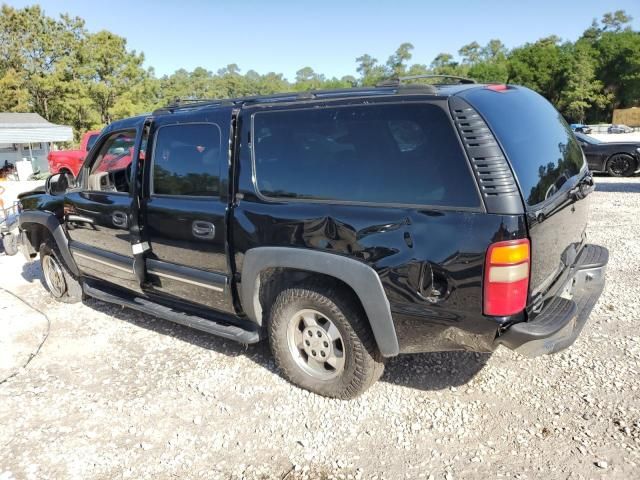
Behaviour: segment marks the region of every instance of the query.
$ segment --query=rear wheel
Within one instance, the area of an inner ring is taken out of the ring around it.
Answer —
[[[610,175],[618,177],[627,177],[633,175],[637,167],[636,162],[632,156],[622,153],[611,155],[607,163],[607,170]]]
[[[324,396],[345,399],[353,398],[361,394],[380,378],[384,368],[383,359],[378,350],[365,314],[358,302],[328,284],[322,283],[310,283],[298,287],[286,289],[278,295],[272,307],[268,327],[271,348],[278,366],[288,380],[301,387]]]
[[[65,264],[60,260],[60,256],[53,245],[49,243],[43,243],[40,248],[40,260],[43,273],[43,278],[45,285],[53,297],[57,300],[64,303],[76,303],[82,301],[83,296],[81,284],[72,275],[68,270]]]

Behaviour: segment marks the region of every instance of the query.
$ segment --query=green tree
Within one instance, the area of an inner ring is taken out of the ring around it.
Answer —
[[[508,61],[508,82],[524,85],[535,90],[543,95],[553,103],[557,103],[567,82],[567,71],[569,67],[569,59],[566,48],[559,45],[559,37],[551,36],[532,43],[528,43],[521,47],[515,49],[510,53]]]
[[[574,49],[567,77],[567,84],[559,99],[558,106],[568,118],[579,123],[585,123],[587,114],[590,110],[604,108],[610,100],[611,95],[605,93],[602,82],[596,79],[595,72],[595,62],[592,49],[584,45],[578,45]]]
[[[296,73],[294,88],[297,91],[305,91],[310,90],[321,89],[325,81],[324,75],[316,73],[311,67],[306,66],[298,70]]]
[[[632,20],[632,17],[626,14],[625,10],[618,10],[614,12],[605,13],[602,18],[601,22],[603,27],[602,30],[612,32],[618,32],[622,30],[624,26],[629,24]],[[631,29],[628,25],[626,28]]]
[[[360,74],[360,83],[364,86],[371,86],[375,85],[381,81],[386,77],[385,67],[379,64],[378,65],[378,60],[367,54],[364,54],[356,59],[357,65],[356,71]]]
[[[458,50],[458,54],[461,58],[463,64],[471,65],[475,64],[481,60],[482,52],[482,47],[475,41],[463,46]]]
[[[492,82],[503,83],[507,82],[509,74],[508,69],[508,51],[502,42],[497,39],[492,39],[484,47],[480,47],[476,42],[472,42],[479,47],[476,60],[470,66],[466,74],[477,81],[490,83]]]
[[[433,74],[442,75],[452,75],[456,76],[465,74],[459,67],[459,63],[455,62],[452,55],[448,53],[439,53],[432,62],[430,66]]]
[[[407,63],[412,57],[412,51],[414,47],[411,43],[405,42],[400,45],[387,61],[386,65],[387,69],[386,76],[391,77],[399,77],[405,75],[407,70]]]
[[[148,77],[148,73],[142,67],[144,56],[133,51],[129,52],[126,47],[126,40],[108,31],[101,31],[95,34],[88,35],[81,51],[82,61],[82,75],[86,82],[88,95],[93,101],[103,123],[109,123],[116,118],[133,115],[148,108],[150,98],[146,98],[144,84]]]

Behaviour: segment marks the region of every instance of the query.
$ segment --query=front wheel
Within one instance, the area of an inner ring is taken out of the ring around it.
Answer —
[[[324,396],[343,399],[351,399],[361,394],[381,377],[384,367],[383,359],[378,350],[365,314],[360,304],[328,283],[309,283],[304,285],[283,290],[277,297],[272,307],[268,326],[270,345],[277,364],[285,377],[296,385]]]
[[[18,246],[17,235],[9,233],[2,237],[2,242],[4,251],[6,255],[11,256],[17,254],[19,250]]]
[[[65,303],[76,303],[82,301],[83,296],[81,284],[75,279],[61,260],[59,255],[52,244],[47,243],[43,243],[39,251],[44,283],[51,294],[56,300]]]
[[[607,170],[610,175],[618,177],[627,177],[632,176],[636,169],[636,162],[632,156],[622,153],[615,154],[610,157],[607,163]]]

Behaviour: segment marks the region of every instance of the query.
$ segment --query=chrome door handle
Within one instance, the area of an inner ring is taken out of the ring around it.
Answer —
[[[192,234],[196,237],[200,239],[205,239],[209,240],[215,238],[215,227],[213,223],[204,221],[197,220],[192,223]]]
[[[112,213],[112,221],[113,225],[119,228],[126,228],[128,224],[128,219],[126,213],[120,211],[116,211]]]

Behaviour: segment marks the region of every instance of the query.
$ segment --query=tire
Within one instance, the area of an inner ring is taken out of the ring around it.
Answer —
[[[360,395],[379,379],[384,369],[383,358],[379,352],[365,314],[359,303],[330,283],[316,283],[312,282],[283,290],[277,297],[269,312],[268,332],[271,349],[277,365],[284,377],[296,385],[323,396],[342,399],[351,399]]]
[[[64,303],[77,303],[83,301],[83,297],[82,287],[79,281],[75,279],[66,266],[54,244],[47,242],[42,244],[39,251],[40,257],[40,261],[43,273],[43,283],[52,296],[58,301]]]
[[[17,236],[11,233],[7,233],[9,234],[4,235],[2,239],[3,248],[6,255],[11,256],[17,254],[19,250]]]
[[[627,177],[632,176],[637,168],[636,160],[630,155],[623,153],[616,154],[613,154],[607,161],[607,171],[611,176],[620,177]]]

